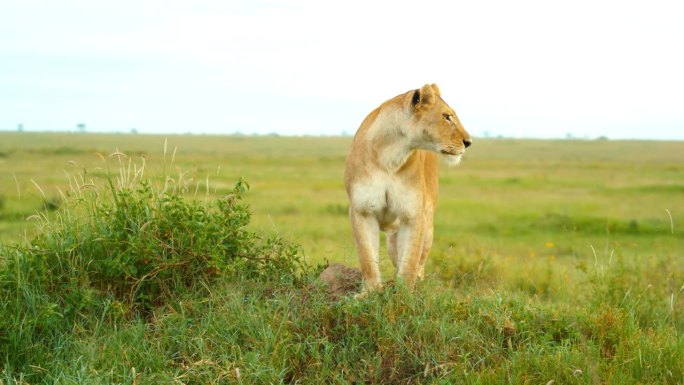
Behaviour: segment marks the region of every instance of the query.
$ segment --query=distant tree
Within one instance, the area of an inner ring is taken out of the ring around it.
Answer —
[[[78,123],[77,126],[78,131],[83,133],[84,132],[86,131],[86,124],[84,123]]]
[[[130,133],[133,134],[137,134],[138,132],[139,131],[135,128],[131,128]]]
[[[18,132],[23,132],[24,128],[23,124],[19,123],[21,124],[18,124],[17,129]]]

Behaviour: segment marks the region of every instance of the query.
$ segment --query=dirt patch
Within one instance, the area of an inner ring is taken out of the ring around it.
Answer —
[[[319,275],[319,279],[326,284],[329,298],[333,300],[338,300],[345,296],[358,292],[360,288],[362,280],[362,275],[360,270],[356,268],[352,268],[341,264],[334,263],[330,265]]]

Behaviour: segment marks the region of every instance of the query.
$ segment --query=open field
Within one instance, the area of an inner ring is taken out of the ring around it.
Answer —
[[[589,259],[610,256],[628,258],[655,254],[682,257],[684,240],[680,225],[684,219],[684,142],[541,141],[496,139],[479,141],[468,152],[462,165],[452,169],[441,167],[441,192],[436,222],[435,259],[477,255],[490,259],[524,263],[535,258],[553,258],[557,264]],[[229,190],[241,176],[252,186],[247,198],[253,212],[253,226],[268,232],[276,232],[302,245],[308,257],[315,262],[325,259],[354,263],[355,259],[350,230],[346,216],[347,204],[342,182],[343,164],[350,138],[313,138],[170,136],[164,161],[164,136],[0,133],[0,241],[17,240],[31,231],[31,222],[24,220],[43,206],[45,200],[59,202],[59,189],[66,190],[68,183],[65,173],[86,173],[91,176],[102,175],[102,160],[117,149],[138,162],[145,156],[149,174],[161,174],[164,163],[168,174],[177,179],[180,171],[185,179],[196,178],[200,194],[204,194],[207,178],[212,190],[219,195]]]
[[[550,141],[493,139],[479,141],[469,150],[461,166],[449,169],[442,164],[439,206],[436,217],[435,243],[427,269],[449,278],[470,268],[493,272],[491,278],[525,286],[534,293],[548,291],[566,283],[578,269],[603,261],[635,260],[656,266],[663,257],[684,264],[684,147],[684,142],[613,141]],[[103,159],[118,149],[138,165],[145,156],[149,175],[168,174],[176,180],[195,179],[199,196],[206,194],[206,185],[219,196],[229,191],[241,176],[252,186],[246,198],[252,209],[252,227],[268,233],[275,232],[303,246],[307,258],[315,263],[325,260],[356,264],[342,179],[344,159],[351,138],[291,138],[265,137],[169,136],[164,154],[165,137],[145,135],[110,135],[2,133],[0,137],[0,240],[13,241],[31,233],[31,221],[24,220],[44,206],[44,201],[60,203],[60,192],[68,188],[67,174],[103,175]],[[558,275],[538,288],[519,274],[541,266],[553,266]],[[389,261],[383,258],[384,271],[391,273]]]
[[[186,383],[238,383],[235,368],[243,367],[243,378],[261,379],[257,383],[291,383],[298,379],[355,383],[368,376],[380,375],[371,383],[437,383],[441,377],[462,383],[684,383],[684,142],[651,142],[651,141],[541,141],[541,140],[477,139],[458,168],[441,167],[440,201],[436,216],[435,245],[426,269],[432,278],[418,292],[415,302],[399,292],[397,300],[382,294],[364,304],[321,305],[320,302],[297,302],[287,290],[228,283],[213,288],[205,298],[189,294],[179,304],[157,310],[152,324],[138,318],[99,332],[82,325],[76,342],[63,342],[68,347],[58,351],[60,362],[45,372],[66,373],[64,379],[83,380],[77,373],[81,364],[101,380],[134,383],[155,383],[155,377],[138,378],[131,366],[149,362],[170,377],[159,376],[169,382],[175,372]],[[144,135],[0,133],[0,242],[6,245],[32,238],[35,220],[25,219],[44,208],[61,206],[61,194],[73,189],[76,179],[104,185],[105,164],[115,173],[145,162],[147,175],[163,184],[162,174],[171,176],[170,185],[190,185],[190,198],[209,200],[231,193],[236,182],[243,177],[251,187],[244,199],[252,209],[251,230],[276,234],[301,246],[307,261],[314,264],[327,260],[357,265],[347,216],[347,204],[342,182],[343,164],[350,138],[169,136],[165,152],[165,137]],[[232,337],[253,328],[253,333],[228,343],[267,343],[268,350],[228,352],[217,341],[228,337],[216,330],[232,330]],[[396,364],[415,365],[412,371],[387,372],[387,359]],[[127,346],[144,346],[124,362],[116,361]],[[244,365],[274,371],[250,378]],[[374,346],[359,322],[383,341]],[[99,354],[109,355],[119,369],[109,368]],[[251,319],[234,319],[244,304]],[[340,346],[373,346],[370,350],[340,350]],[[385,279],[391,279],[391,264],[384,257]],[[363,364],[367,375],[345,371]],[[447,335],[456,335],[461,344],[450,344]],[[321,322],[333,329],[310,330]],[[312,364],[331,372],[306,370]],[[413,327],[434,332],[414,333]],[[236,305],[232,298],[248,298]],[[186,332],[192,339],[176,339]],[[321,341],[297,339],[304,335]],[[319,346],[319,351],[309,352],[308,347]],[[117,150],[128,157],[110,155]]]

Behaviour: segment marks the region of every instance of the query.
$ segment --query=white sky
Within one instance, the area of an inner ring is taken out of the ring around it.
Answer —
[[[184,1],[152,0],[0,0],[0,130],[16,130],[20,122],[26,130],[76,130],[76,123],[87,123],[87,131],[137,131],[152,133],[262,133],[329,135],[354,132],[366,114],[388,98],[435,81],[470,133],[524,137],[586,137],[684,139],[684,1],[448,1],[348,0],[335,2],[316,0],[206,0]]]

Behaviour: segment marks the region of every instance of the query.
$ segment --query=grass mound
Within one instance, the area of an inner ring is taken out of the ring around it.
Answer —
[[[292,384],[296,383],[369,384],[452,384],[552,383],[560,384],[610,383],[621,384],[646,383],[679,384],[684,375],[681,361],[684,343],[667,328],[640,328],[636,319],[622,309],[606,306],[597,310],[535,301],[521,294],[503,292],[455,294],[435,281],[424,282],[413,294],[401,288],[388,288],[361,301],[349,299],[329,303],[327,292],[314,282],[307,285],[238,279],[218,281],[203,295],[188,292],[163,308],[156,309],[153,318],[104,323],[96,327],[77,327],[64,337],[52,360],[13,373],[15,379],[22,375],[30,383],[51,383],[58,382],[88,384],[116,383],[137,384],[179,383],[190,384]],[[12,371],[5,370],[6,380],[10,383]]]

